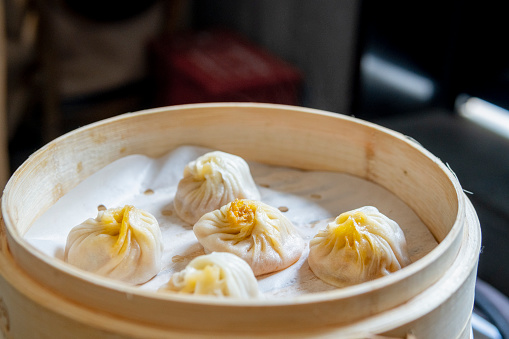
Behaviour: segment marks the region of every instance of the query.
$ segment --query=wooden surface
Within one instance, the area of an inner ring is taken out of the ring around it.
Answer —
[[[410,303],[415,297],[436,285],[452,269],[459,250],[464,248],[464,228],[479,225],[455,177],[437,158],[401,134],[352,118],[304,108],[257,104],[201,104],[150,110],[121,116],[81,128],[52,142],[34,154],[13,176],[7,186],[2,202],[2,210],[11,259],[25,272],[51,295],[63,302],[79,305],[91,312],[105,312],[124,322],[141,322],[154,329],[154,333],[179,332],[199,334],[229,329],[230,333],[246,332],[255,335],[293,332],[316,333],[326,328],[342,329],[355,322],[368,321]],[[204,146],[237,154],[251,160],[305,169],[328,170],[350,173],[384,186],[409,204],[440,242],[436,249],[415,263],[387,277],[363,284],[329,292],[316,293],[285,300],[256,300],[250,301],[214,300],[141,292],[134,287],[127,287],[79,270],[55,259],[43,255],[23,241],[22,237],[33,221],[63,195],[92,173],[120,157],[138,153],[158,157],[180,145],[187,144]],[[451,290],[440,300],[422,302],[429,305],[438,302],[447,306],[434,306],[442,316],[461,303],[463,311],[453,317],[459,319],[450,325],[451,315],[441,322],[458,336],[467,327],[473,295],[478,250],[474,260],[461,267],[462,277],[451,279]],[[409,327],[381,317],[376,333],[393,329],[398,336]],[[416,316],[415,327],[422,322],[419,309],[423,306],[415,306],[415,314],[407,314],[406,319]],[[478,245],[479,237],[478,231],[469,250]]]

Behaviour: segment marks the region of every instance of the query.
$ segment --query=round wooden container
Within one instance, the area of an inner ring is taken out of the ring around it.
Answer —
[[[0,233],[0,332],[7,338],[48,337],[57,338],[126,338],[279,337],[329,337],[360,338],[381,335],[398,338],[469,338],[480,236],[478,219],[455,176],[443,163],[415,142],[396,132],[350,117],[311,109],[281,105],[232,103],[228,104],[202,104],[168,107],[127,114],[86,126],[54,140],[32,155],[12,176],[5,189],[2,199],[2,229]],[[244,301],[162,294],[125,286],[77,269],[61,261],[43,254],[22,239],[34,221],[61,197],[90,175],[113,161],[133,153],[158,157],[181,145],[198,145],[233,153],[253,161],[312,170],[327,170],[348,173],[374,182],[386,188],[407,203],[427,226],[440,244],[422,259],[389,276],[346,288],[289,298]]]

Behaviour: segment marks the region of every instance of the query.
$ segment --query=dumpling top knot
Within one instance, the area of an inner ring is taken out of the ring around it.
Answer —
[[[280,230],[280,225],[282,221],[278,214],[268,212],[267,207],[263,206],[261,202],[244,199],[237,199],[226,206],[224,211],[228,232],[233,234],[232,242],[236,243],[251,238],[255,243],[259,243],[265,241],[269,243],[280,256],[283,256],[282,249],[282,243],[283,239]]]
[[[363,213],[359,211],[353,213],[351,212],[344,213],[337,217],[335,221],[336,227],[332,227],[328,230],[335,235],[333,237],[336,241],[335,247],[343,247],[347,246],[352,247],[357,243],[361,241],[362,234],[365,229],[368,222],[367,216]]]
[[[227,213],[228,220],[231,225],[235,225],[244,226],[243,228],[249,228],[253,227],[255,222],[256,205],[253,201],[249,201],[237,199],[231,203]]]
[[[221,158],[225,156],[220,152],[211,152],[199,158],[195,162],[191,162],[190,165],[185,168],[184,176],[187,174],[194,176],[196,180],[204,180],[209,179],[220,180],[222,179],[221,170],[225,168],[228,165]]]
[[[118,236],[116,241],[111,249],[113,253],[122,253],[126,251],[131,237],[131,233],[128,228],[132,226],[129,220],[131,212],[134,210],[134,206],[127,205],[122,208],[117,208],[99,212],[96,220],[104,224],[104,232],[112,236]]]

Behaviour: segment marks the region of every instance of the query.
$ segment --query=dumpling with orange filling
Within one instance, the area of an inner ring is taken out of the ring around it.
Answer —
[[[81,269],[106,277],[132,284],[140,284],[149,280],[161,270],[161,260],[163,249],[162,237],[158,222],[149,212],[127,205],[123,207],[107,209],[99,212],[95,219],[91,218],[73,228],[68,235],[66,245],[64,257],[65,261]]]
[[[194,226],[193,230],[198,240],[207,252],[230,252],[245,260],[251,267],[256,276],[284,269],[296,262],[301,256],[306,244],[291,222],[278,209],[257,200],[237,199],[232,202],[212,212],[205,214]]]
[[[309,266],[316,276],[327,283],[339,287],[360,283],[388,275],[410,264],[404,233],[396,222],[379,212],[377,208],[370,206],[367,206],[347,212],[341,214],[323,230],[319,231],[310,242],[310,251],[308,259]]]

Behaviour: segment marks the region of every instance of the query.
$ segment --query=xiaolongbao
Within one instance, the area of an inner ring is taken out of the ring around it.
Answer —
[[[320,279],[335,286],[342,287],[367,281],[387,275],[400,269],[410,263],[404,234],[397,223],[379,212],[375,207],[367,206],[355,210],[343,213],[332,222],[327,225],[326,229],[319,231],[311,241],[308,262],[311,269]]]
[[[90,218],[81,224],[73,228],[68,235],[65,251],[65,261],[81,269],[131,284],[142,284],[160,272],[163,247],[161,232],[157,220],[149,213],[132,206],[127,205],[122,208],[116,208],[100,211],[95,219]]]
[[[257,297],[259,293],[257,281],[250,267],[245,261],[230,253],[224,253],[214,252],[209,254],[200,256],[195,258],[188,264],[184,270],[172,275],[167,285],[159,289],[162,291],[168,290],[186,294],[205,295],[209,295],[222,297],[251,298]]]
[[[204,214],[219,208],[237,198],[260,199],[260,194],[251,175],[249,167],[245,160],[238,156],[218,151],[208,153],[189,163],[184,170],[184,176],[179,182],[174,202],[175,209],[180,218],[189,223],[193,224]]]
[[[217,251],[222,252],[229,252],[235,254],[246,261],[251,267],[256,276],[284,269],[296,262],[300,257],[305,247],[304,241],[292,224],[278,209],[258,201],[243,199],[238,199],[212,212],[205,214],[194,226],[193,230],[198,240],[207,252]]]

